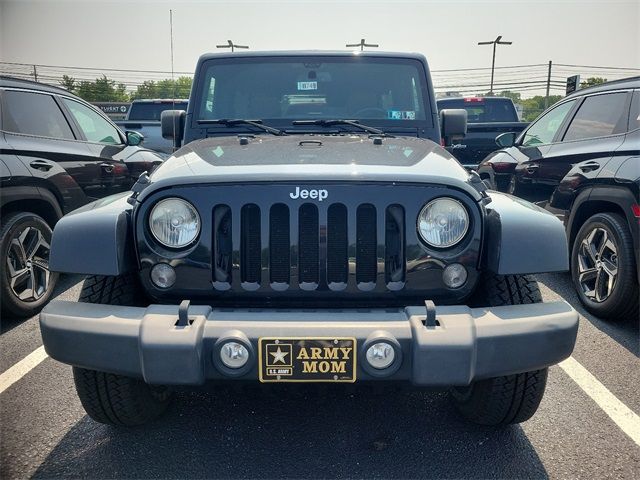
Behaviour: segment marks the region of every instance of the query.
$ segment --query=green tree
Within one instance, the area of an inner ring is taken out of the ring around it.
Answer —
[[[98,78],[94,81],[81,81],[75,88],[75,93],[86,101],[93,102],[125,102],[129,101],[129,96],[126,90],[126,85],[122,83],[118,83],[104,75],[100,78]]]
[[[76,79],[67,75],[63,75],[61,80],[60,83],[61,86],[70,92],[73,93],[75,92],[77,86],[77,82]]]
[[[131,95],[131,99],[145,99],[160,98],[171,99],[188,98],[190,93],[193,79],[187,76],[181,76],[174,80],[170,79],[166,79],[158,81],[148,80],[139,85]]]
[[[608,81],[607,80],[606,78],[598,77],[589,77],[584,81],[580,82],[580,86],[581,88],[585,88],[602,84]]]
[[[545,109],[545,96],[538,95],[528,99],[524,99],[520,102],[523,107],[523,121],[530,122],[539,116]],[[549,98],[548,105],[550,106],[562,99],[563,95],[550,95]]]

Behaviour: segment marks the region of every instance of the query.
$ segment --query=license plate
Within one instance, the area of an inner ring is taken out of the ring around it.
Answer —
[[[353,383],[356,379],[356,338],[332,337],[278,337],[276,338],[260,338],[258,342],[259,358],[259,382],[346,382]]]

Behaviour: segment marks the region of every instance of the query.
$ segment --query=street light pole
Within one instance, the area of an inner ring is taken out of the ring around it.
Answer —
[[[496,47],[498,44],[503,45],[510,45],[514,42],[501,41],[502,37],[500,34],[495,40],[491,41],[482,42],[478,42],[478,45],[493,45],[493,52],[492,61],[491,76],[490,95],[493,95],[494,75],[495,65]]]
[[[247,49],[250,47],[248,46],[234,44],[231,40],[227,40],[227,44],[221,45],[216,45],[216,48],[230,48],[233,53],[236,49]]]

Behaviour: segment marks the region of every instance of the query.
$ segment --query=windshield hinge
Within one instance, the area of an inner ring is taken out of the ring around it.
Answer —
[[[132,195],[127,198],[127,202],[131,205],[135,205],[138,196],[150,183],[150,178],[147,172],[145,170],[139,177],[135,184],[131,187]]]

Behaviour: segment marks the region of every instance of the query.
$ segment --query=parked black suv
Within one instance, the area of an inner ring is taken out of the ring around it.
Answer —
[[[505,134],[497,139],[505,148],[488,156],[478,168],[479,175],[488,179],[498,188],[530,200],[548,203],[548,208],[565,220],[571,255],[571,270],[576,289],[584,305],[597,316],[610,319],[632,317],[637,318],[638,310],[639,218],[638,182],[640,177],[640,77],[608,83],[576,92],[550,108],[516,139],[516,134]]]
[[[0,231],[0,291],[3,313],[19,316],[34,315],[47,302],[57,277],[47,269],[52,227],[62,215],[98,198],[128,190],[143,171],[150,170],[162,161],[156,154],[139,146],[144,138],[135,132],[122,132],[99,110],[63,89],[28,81],[0,76],[0,212],[2,221]]]

